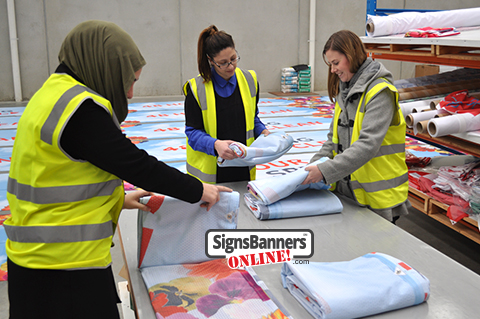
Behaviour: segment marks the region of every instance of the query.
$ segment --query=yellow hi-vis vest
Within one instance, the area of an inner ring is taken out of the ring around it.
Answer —
[[[187,93],[187,86],[189,85],[202,111],[203,122],[206,133],[217,139],[216,107],[214,87],[212,81],[205,82],[200,75],[195,78],[193,78],[186,82],[183,88],[185,96]],[[256,107],[257,81],[256,73],[251,70],[246,71],[236,68],[235,72],[243,103],[245,112],[246,124],[246,145],[249,146],[254,142],[254,120]],[[193,150],[189,145],[187,137],[187,163],[186,167],[188,174],[193,175],[203,182],[212,184],[216,183],[217,163],[217,157],[198,151]],[[250,168],[250,179],[254,181],[256,174],[255,165]]]
[[[72,269],[105,268],[111,264],[110,250],[115,227],[124,202],[124,190],[122,180],[86,161],[74,160],[61,149],[60,140],[65,125],[83,101],[91,99],[111,115],[114,122],[119,126],[110,102],[66,74],[52,74],[42,87],[32,98],[20,119],[13,151],[7,189],[7,197],[11,211],[11,216],[4,224],[7,235],[6,251],[9,258],[15,263],[24,267],[38,269]]]
[[[360,100],[353,126],[353,130],[351,140],[351,145],[358,139],[362,126],[363,119],[365,114],[365,106],[379,92],[386,88],[395,93],[396,111],[393,122],[395,124],[390,126],[378,152],[372,159],[356,171],[352,173],[350,182],[355,196],[357,200],[360,204],[369,206],[374,209],[384,209],[394,207],[406,201],[408,196],[408,169],[405,160],[405,146],[406,124],[398,102],[398,90],[391,84],[382,79],[381,82],[376,84],[369,90],[363,93]],[[338,124],[339,116],[342,111],[336,101],[333,128],[333,132],[332,141],[334,144],[333,156],[337,155],[338,151]]]

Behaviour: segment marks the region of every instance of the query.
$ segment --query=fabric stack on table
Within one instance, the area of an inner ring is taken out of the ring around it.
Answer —
[[[299,302],[314,318],[327,319],[346,319],[363,317],[412,306],[425,302],[430,297],[430,284],[427,278],[404,262],[388,255],[380,253],[370,253],[352,260],[343,262],[311,262],[307,264],[295,264],[291,262],[284,263],[281,274],[283,284]]]
[[[320,215],[338,213],[342,212],[343,206],[337,196],[329,191],[330,186],[320,182],[314,184],[300,185],[308,175],[303,166],[293,172],[285,175],[257,180],[249,182],[247,187],[249,192],[244,195],[244,199],[251,212],[260,220]],[[327,158],[323,158],[308,165],[315,165],[323,161],[327,160]]]

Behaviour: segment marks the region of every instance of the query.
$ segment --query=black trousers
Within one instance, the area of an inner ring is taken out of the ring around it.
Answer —
[[[33,269],[22,267],[8,260],[8,291],[10,307],[10,319],[37,318],[62,319],[66,318],[99,319],[119,319],[118,306],[119,300],[111,267],[104,269],[72,270],[53,270]]]

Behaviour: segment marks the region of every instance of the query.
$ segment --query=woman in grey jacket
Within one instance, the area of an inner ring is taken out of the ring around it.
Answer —
[[[358,36],[351,31],[343,30],[333,34],[326,43],[323,52],[323,59],[329,67],[328,84],[328,93],[331,101],[335,103],[335,116],[330,127],[329,138],[312,158],[311,163],[323,157],[329,157],[327,161],[306,168],[309,173],[303,184],[314,183],[322,180],[327,184],[335,184],[335,191],[356,201],[359,205],[366,206],[389,221],[395,222],[400,216],[408,214],[408,171],[405,161],[405,122],[398,104],[398,92],[392,84],[393,80],[392,74],[380,63],[368,58],[363,44]]]

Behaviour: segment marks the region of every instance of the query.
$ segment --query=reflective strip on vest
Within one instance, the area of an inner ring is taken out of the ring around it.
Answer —
[[[187,162],[186,167],[187,172],[192,175],[198,177],[202,182],[209,183],[215,183],[216,181],[216,173],[214,174],[209,174],[205,173],[191,165]]]
[[[78,242],[99,240],[107,238],[113,235],[113,224],[111,220],[100,224],[75,225],[59,226],[16,226],[4,225],[7,236],[12,241],[24,243],[57,243]]]
[[[204,111],[208,109],[206,94],[205,84],[203,83],[203,79],[201,76],[197,76],[197,78],[195,79],[197,90],[197,97],[202,111]]]
[[[353,190],[358,189],[364,189],[365,191],[370,193],[380,191],[397,187],[408,181],[408,173],[404,174],[404,175],[388,180],[377,181],[377,182],[360,183],[356,180],[352,180],[350,181]]]
[[[247,71],[241,70],[246,79],[246,80],[248,84],[251,95],[252,98],[256,96],[256,86],[255,82],[251,73]]]
[[[112,180],[105,182],[92,184],[64,186],[46,187],[39,188],[24,184],[19,183],[14,179],[9,177],[8,180],[7,191],[17,197],[17,199],[30,202],[37,204],[53,204],[69,202],[76,202],[100,196],[108,196],[112,195],[116,187],[120,186],[123,182],[119,179]]]
[[[59,99],[54,106],[52,110],[44,124],[41,130],[40,136],[41,140],[48,144],[52,145],[52,140],[54,132],[60,118],[68,104],[74,97],[86,91],[96,95],[99,94],[85,86],[77,85],[71,88],[64,93]]]

